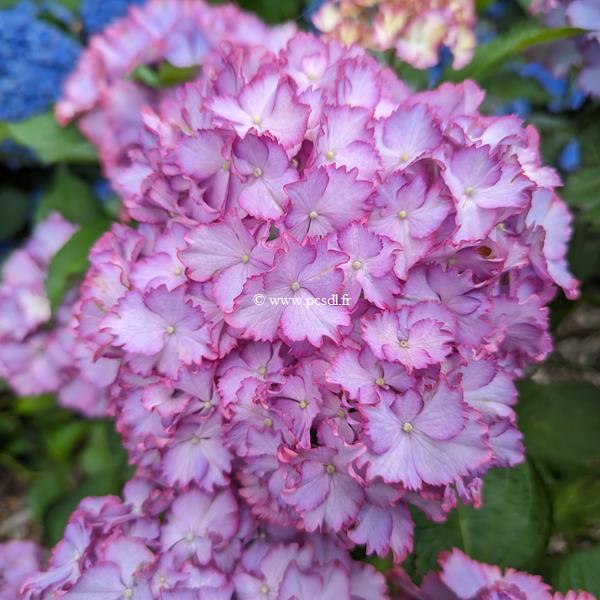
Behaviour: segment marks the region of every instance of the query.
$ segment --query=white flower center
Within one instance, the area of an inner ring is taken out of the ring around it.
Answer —
[[[411,433],[414,429],[413,425],[409,422],[405,422],[402,426],[402,430],[406,433]]]

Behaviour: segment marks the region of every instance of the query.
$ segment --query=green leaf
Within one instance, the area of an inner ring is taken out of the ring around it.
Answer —
[[[160,67],[158,72],[159,82],[161,88],[171,87],[191,81],[198,75],[199,67],[195,66],[185,67],[177,67],[167,62],[163,62]]]
[[[0,452],[0,467],[7,470],[29,479],[34,473],[24,464],[23,464],[15,458],[12,453],[6,453]]]
[[[481,13],[488,9],[494,2],[494,0],[476,0],[476,9],[477,13]]]
[[[127,462],[127,458],[121,444],[118,436],[114,430],[114,424],[108,422],[100,421],[93,424],[87,444],[81,454],[80,463],[85,473],[89,476],[93,476],[110,468],[121,474],[125,477],[129,471],[126,468]]]
[[[600,479],[587,477],[564,482],[556,486],[553,492],[554,520],[554,530],[570,537],[587,532],[591,526],[600,523]]]
[[[45,432],[44,436],[49,454],[52,459],[61,462],[67,460],[89,429],[89,424],[85,422],[76,420],[71,420]]]
[[[133,81],[139,82],[149,87],[157,89],[160,87],[160,80],[158,74],[155,70],[150,67],[146,65],[139,65],[132,73],[130,77]]]
[[[19,432],[19,422],[13,415],[9,414],[2,414],[0,420],[0,438],[3,444],[7,441],[7,437],[12,434]]]
[[[496,106],[505,104],[517,98],[526,100],[535,105],[540,105],[544,106],[548,103],[549,95],[538,82],[521,77],[516,73],[502,72],[486,79],[486,97],[484,103],[485,112],[492,112]]]
[[[33,482],[29,490],[28,497],[28,504],[32,513],[36,518],[41,519],[51,504],[61,497],[67,485],[68,475],[68,469],[67,465],[59,465],[52,469],[44,472]]]
[[[379,572],[384,573],[388,573],[394,568],[394,563],[392,554],[390,554],[385,557],[381,557],[374,555],[366,556],[363,560],[368,563],[374,566]]]
[[[574,232],[570,243],[569,254],[569,264],[575,276],[584,282],[597,277],[600,273],[600,237],[598,234],[598,227],[583,219],[579,218],[575,220]],[[589,288],[584,286],[584,294]],[[591,285],[588,291],[592,292]]]
[[[80,5],[81,0],[54,0],[56,1],[72,12],[74,12],[78,10]]]
[[[600,597],[600,546],[596,546],[592,548],[577,551],[561,560],[556,570],[556,573],[553,579],[553,586],[559,590],[565,592],[571,589],[576,590],[584,590]]]
[[[528,13],[533,0],[518,0],[518,3],[525,12]]]
[[[600,473],[600,396],[595,386],[584,382],[555,382],[550,385],[541,385],[528,380],[519,383],[520,401],[517,408],[520,429],[524,433],[527,452],[537,461],[543,461],[559,472],[582,474],[589,473]]]
[[[46,283],[46,291],[53,311],[57,308],[66,293],[80,276],[84,274],[88,267],[88,256],[90,248],[94,243],[108,228],[110,223],[106,220],[98,220],[81,227],[59,251],[50,262]]]
[[[44,113],[23,121],[15,123],[3,123],[2,128],[5,134],[16,142],[28,147],[34,150],[42,162],[49,164],[62,161],[68,161],[78,163],[93,163],[98,161],[96,150],[79,132],[73,124],[62,129],[56,122],[52,113]]]
[[[17,398],[14,405],[14,413],[20,415],[31,415],[46,412],[57,405],[53,396],[49,394],[38,396],[26,396]]]
[[[0,190],[0,241],[9,239],[23,228],[27,220],[29,209],[29,199],[27,195],[15,188],[9,187],[2,187]]]
[[[196,77],[199,71],[199,66],[182,67],[178,67],[164,60],[157,69],[151,67],[146,65],[142,65],[136,68],[131,75],[131,79],[142,83],[147,86],[155,89],[159,89],[171,87],[191,81]]]
[[[596,169],[600,168],[600,145],[597,143],[600,138],[600,105],[596,104],[588,105],[581,111],[574,113],[572,121],[574,122],[575,131],[571,130],[571,135],[574,135],[580,141],[581,147],[581,155],[582,167],[592,167]]]
[[[511,469],[494,469],[484,477],[483,507],[479,509],[461,505],[451,512],[446,523],[437,524],[430,521],[420,513],[416,514],[416,522],[414,554],[415,573],[420,576],[437,567],[437,557],[440,552],[458,547],[477,560],[523,570],[535,570],[546,549],[551,527],[551,504],[545,487],[539,475],[530,462]]]
[[[103,423],[94,423],[89,436],[86,446],[81,454],[80,462],[85,473],[92,476],[104,471],[111,463],[111,453],[109,447],[107,436],[106,429]]]
[[[581,29],[569,27],[553,28],[548,28],[533,22],[528,21],[514,27],[510,31],[498,36],[489,42],[478,46],[469,65],[458,71],[450,71],[445,75],[448,80],[458,82],[469,78],[480,80],[489,75],[494,74],[503,63],[527,49],[534,46],[580,35],[585,32]]]
[[[580,169],[568,177],[565,188],[561,193],[562,197],[572,206],[575,207],[581,211],[581,215],[584,219],[594,223],[600,223],[600,165]]]
[[[36,221],[40,221],[47,217],[50,213],[56,211],[60,213],[69,221],[73,223],[82,224],[93,222],[104,215],[100,207],[88,185],[76,176],[65,165],[61,165],[56,168],[49,190],[42,198],[36,214]]]
[[[423,90],[427,88],[428,78],[427,71],[417,69],[408,64],[403,62],[399,58],[395,57],[391,60],[391,65],[400,79],[415,90]]]
[[[263,19],[269,23],[278,23],[283,21],[296,19],[300,10],[300,4],[299,0],[239,0],[239,5],[257,14]]]

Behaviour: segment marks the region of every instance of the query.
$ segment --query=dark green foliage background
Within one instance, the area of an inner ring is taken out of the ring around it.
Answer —
[[[417,579],[434,567],[438,552],[457,546],[479,560],[539,573],[560,590],[582,587],[600,595],[600,393],[600,246],[600,104],[588,100],[578,111],[548,112],[549,95],[536,82],[519,77],[508,65],[521,62],[527,49],[579,33],[568,29],[549,31],[526,15],[527,0],[515,1],[500,26],[499,36],[478,48],[473,62],[460,72],[447,71],[444,78],[455,82],[470,76],[489,92],[484,109],[490,112],[516,98],[524,98],[534,107],[528,120],[541,130],[545,162],[556,165],[559,152],[573,136],[582,144],[582,167],[571,174],[562,173],[566,184],[562,194],[575,215],[570,265],[582,282],[582,298],[573,303],[559,295],[552,306],[553,332],[557,349],[545,364],[531,370],[520,384],[519,423],[525,437],[528,462],[512,470],[493,470],[486,478],[483,508],[459,507],[444,524],[433,524],[416,512],[415,548],[405,567]],[[14,398],[5,385],[0,388],[0,477],[24,492],[33,520],[39,524],[40,540],[48,546],[60,539],[65,521],[83,496],[118,493],[131,473],[111,422],[85,420],[58,407],[52,397]],[[92,243],[108,226],[115,213],[116,200],[100,206],[90,185],[100,174],[94,150],[72,126],[62,131],[48,113],[18,124],[0,123],[0,140],[7,138],[34,149],[42,163],[16,172],[0,166],[0,240],[23,240],[31,224],[55,209],[83,227],[59,254],[50,267],[47,289],[54,308],[87,267],[86,253]],[[272,23],[294,18],[303,28],[307,3],[300,0],[240,0],[240,4]],[[190,75],[166,67],[156,74],[144,68],[134,75],[149,85],[168,85]],[[417,88],[425,87],[427,76],[404,65],[394,64],[400,76]],[[386,569],[390,561],[374,561],[379,568]],[[482,12],[491,2],[484,0],[477,3]],[[76,10],[78,0],[62,0]],[[0,498],[0,520],[5,519]],[[31,204],[34,190],[38,199]]]

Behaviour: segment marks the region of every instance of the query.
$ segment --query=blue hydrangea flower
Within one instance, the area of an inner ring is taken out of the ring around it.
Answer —
[[[563,171],[568,172],[576,171],[581,166],[581,144],[579,140],[573,137],[565,146],[562,150],[559,156],[559,165]]]
[[[110,23],[121,16],[125,15],[131,5],[138,5],[143,4],[146,0],[82,0],[80,10],[82,20],[85,32],[89,35],[99,32],[103,29]]]
[[[92,184],[92,188],[96,197],[102,202],[107,202],[114,193],[109,182],[105,179],[98,179]]]
[[[438,85],[441,81],[444,72],[452,62],[452,51],[446,46],[442,46],[439,56],[440,59],[438,64],[428,70],[428,87],[432,88]]]
[[[60,94],[63,81],[69,72],[74,68],[81,49],[79,43],[67,34],[51,24],[39,20],[36,7],[30,2],[22,2],[10,9],[0,11],[0,120],[11,121],[18,121],[44,111],[53,103]]]
[[[528,77],[537,81],[551,96],[548,107],[553,112],[559,112],[565,110],[576,110],[580,108],[585,100],[585,95],[579,90],[573,87],[567,77],[558,77],[554,75],[547,69],[539,63],[530,62],[516,70],[523,77]]]
[[[516,114],[523,118],[527,118],[531,113],[532,108],[530,102],[523,98],[516,98],[507,103],[494,107],[494,114],[499,116],[504,115]]]

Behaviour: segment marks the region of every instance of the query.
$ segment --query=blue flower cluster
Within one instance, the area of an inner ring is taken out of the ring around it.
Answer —
[[[62,82],[75,65],[81,49],[79,43],[65,32],[47,22],[39,19],[38,10],[31,2],[25,1],[12,8],[0,11],[0,120],[17,121],[27,118],[47,109],[60,94]]]
[[[143,4],[146,0],[82,0],[80,11],[84,29],[87,35],[91,35],[100,31],[106,27],[109,23],[125,14],[131,5],[138,4]]]
[[[535,62],[529,62],[519,68],[518,71],[521,76],[526,78],[530,78],[536,81],[546,90],[550,97],[548,107],[551,112],[560,112],[566,110],[577,110],[583,105],[586,97],[584,93],[573,86],[568,76],[562,77],[558,77],[552,74],[549,70],[539,63]]]

